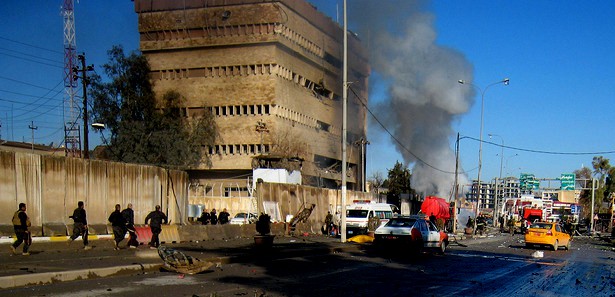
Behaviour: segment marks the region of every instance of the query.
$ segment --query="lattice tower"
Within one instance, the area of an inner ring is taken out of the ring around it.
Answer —
[[[64,105],[64,118],[65,138],[66,156],[78,156],[80,151],[80,128],[78,124],[78,120],[81,113],[75,97],[76,93],[77,81],[74,75],[74,68],[76,65],[76,44],[75,33],[74,10],[74,0],[63,0],[62,13],[64,24],[64,84],[65,88]]]

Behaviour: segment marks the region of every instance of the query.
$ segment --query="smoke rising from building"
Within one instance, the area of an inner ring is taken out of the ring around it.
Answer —
[[[434,16],[425,10],[426,2],[405,0],[401,1],[379,1],[361,0],[349,2],[348,10],[350,27],[359,27],[359,36],[369,50],[371,67],[378,75],[372,76],[371,83],[386,84],[388,88],[382,99],[375,108],[377,116],[401,143],[393,142],[403,157],[405,165],[412,165],[412,186],[416,191],[425,195],[435,195],[446,198],[451,197],[454,182],[455,154],[450,145],[450,138],[457,136],[450,125],[458,116],[467,112],[473,103],[474,91],[470,86],[462,87],[457,83],[457,79],[472,81],[472,66],[462,54],[454,50],[436,44],[436,31],[434,27]],[[459,184],[467,184],[467,178],[461,174]],[[371,129],[377,129],[376,125],[370,125]],[[372,102],[376,97],[371,93]]]

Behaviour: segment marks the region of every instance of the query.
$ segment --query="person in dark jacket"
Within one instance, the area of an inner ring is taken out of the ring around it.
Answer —
[[[207,209],[205,208],[204,208],[202,213],[198,220],[199,221],[200,221],[202,225],[206,225],[210,223],[210,215]]]
[[[26,213],[26,203],[19,203],[19,209],[15,213],[12,220],[13,225],[17,240],[10,246],[12,253],[15,254],[17,247],[24,243],[22,255],[26,256],[31,254],[28,251],[32,241],[31,235],[28,229],[31,225],[30,221]]]
[[[119,250],[119,243],[124,239],[126,232],[126,222],[120,210],[121,208],[120,204],[115,204],[115,210],[111,214],[108,219],[108,220],[112,225],[114,237],[114,250]]]
[[[224,208],[223,211],[221,211],[218,217],[218,220],[221,225],[223,224],[227,224],[229,221],[230,214],[228,213],[226,208]]]
[[[137,235],[136,230],[134,224],[134,212],[132,208],[132,204],[128,202],[127,208],[121,211],[122,215],[123,216],[126,223],[126,230],[128,231],[129,235],[129,239],[127,245],[130,248],[136,248],[139,246],[139,242],[137,240]]]
[[[92,248],[88,244],[88,228],[86,212],[84,208],[84,202],[79,200],[78,206],[74,211],[72,216],[69,216],[69,218],[72,218],[74,222],[73,233],[68,240],[68,244],[72,243],[77,237],[82,236],[84,246],[84,250],[89,250]]]
[[[216,209],[214,207],[210,213],[210,221],[212,225],[216,225],[218,221],[218,218],[216,213]]]
[[[151,240],[149,244],[150,248],[155,249],[160,245],[159,240],[159,234],[161,233],[162,229],[161,225],[167,223],[167,217],[161,210],[160,204],[155,206],[156,210],[149,213],[145,219],[145,225],[148,225],[148,221],[152,221],[149,225],[152,232],[152,236]]]

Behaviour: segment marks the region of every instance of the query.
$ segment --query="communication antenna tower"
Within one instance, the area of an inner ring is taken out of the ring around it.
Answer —
[[[65,88],[64,103],[64,119],[65,141],[65,148],[66,156],[78,157],[81,151],[80,128],[77,121],[79,119],[80,109],[75,99],[77,83],[74,71],[76,64],[76,46],[75,33],[74,10],[74,0],[63,0],[62,10],[62,14],[64,22],[64,83]]]

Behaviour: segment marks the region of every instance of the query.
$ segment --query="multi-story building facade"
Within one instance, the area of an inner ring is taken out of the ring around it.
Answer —
[[[337,188],[341,182],[343,28],[304,0],[235,0],[215,1],[135,0],[135,10],[139,17],[140,50],[147,57],[151,67],[151,76],[158,98],[171,89],[183,95],[186,117],[196,116],[208,111],[214,115],[220,136],[213,147],[204,148],[211,161],[211,169],[203,163],[189,171],[192,180],[201,184],[208,184],[207,191],[218,191],[221,197],[236,191],[243,192],[254,167],[267,166],[270,162],[283,160],[300,163],[304,184],[322,187]],[[369,70],[366,54],[354,34],[348,34],[348,68],[350,87],[348,105],[348,189],[358,189],[365,172],[362,162],[366,135],[367,90]]]
[[[482,181],[480,188],[477,187],[477,181],[473,180],[470,191],[466,194],[467,200],[476,203],[477,195],[480,199],[480,209],[494,209],[497,207],[500,212],[503,205],[508,198],[519,198],[521,193],[519,185],[519,179],[512,177],[505,177],[507,178],[497,179],[488,182]],[[481,191],[477,194],[477,188]]]
[[[467,200],[471,202],[476,203],[477,199],[479,199],[479,210],[488,209],[493,209],[495,204],[495,184],[488,182],[481,181],[479,188],[477,180],[473,180],[470,191],[466,195]]]

